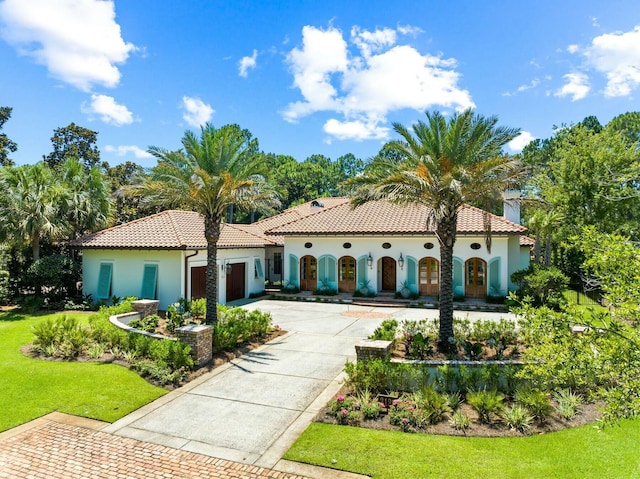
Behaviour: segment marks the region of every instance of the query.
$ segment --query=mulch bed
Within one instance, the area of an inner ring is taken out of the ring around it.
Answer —
[[[594,423],[601,417],[601,403],[593,403],[585,404],[580,407],[579,412],[574,418],[568,421],[556,415],[552,415],[543,423],[538,423],[534,421],[526,434],[508,428],[496,418],[491,424],[484,424],[478,421],[476,412],[466,403],[462,403],[458,409],[470,417],[470,427],[465,431],[459,431],[449,424],[449,414],[444,420],[437,424],[431,425],[424,429],[419,429],[416,433],[440,435],[476,437],[521,437],[525,435],[534,435],[543,434]],[[393,431],[401,431],[400,427],[390,424],[389,414],[385,414],[374,420],[363,420],[356,426],[371,429]],[[316,422],[336,424],[336,419],[329,414],[329,409],[325,406],[316,417]],[[338,395],[347,395],[350,391],[343,386]]]
[[[264,338],[259,340],[255,340],[245,343],[232,351],[221,351],[213,354],[212,362],[190,372],[184,380],[177,384],[170,384],[162,385],[148,378],[144,378],[150,383],[168,390],[173,390],[193,380],[198,377],[211,371],[241,356],[246,353],[259,347],[269,341],[285,334],[287,332],[279,329],[271,332]],[[116,357],[108,351],[99,358],[90,358],[87,354],[82,354],[70,361],[81,362],[94,362],[108,364],[116,364],[127,368],[131,368],[130,363],[124,359]],[[25,345],[20,348],[21,353],[30,358],[51,361],[68,362],[69,360],[58,357],[53,357],[45,355],[35,349],[30,345]]]

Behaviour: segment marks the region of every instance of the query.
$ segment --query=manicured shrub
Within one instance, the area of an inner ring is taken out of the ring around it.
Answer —
[[[149,315],[144,318],[133,320],[128,323],[130,327],[144,331],[153,333],[157,330],[160,320],[160,316],[156,315]]]
[[[50,319],[38,323],[33,327],[34,339],[34,347],[45,354],[57,356],[67,359],[75,358],[84,351],[89,342],[90,334],[88,330],[82,326],[76,318],[67,316],[60,316],[54,319]]]
[[[394,319],[384,319],[381,323],[374,331],[369,337],[368,339],[377,340],[395,341],[398,327],[398,321]]]
[[[494,390],[483,390],[481,391],[472,391],[466,394],[466,401],[478,414],[480,421],[487,424],[492,422],[492,418],[501,411],[504,399],[504,395]]]
[[[469,416],[465,414],[461,411],[455,411],[451,417],[450,423],[454,429],[464,431],[469,428],[470,424],[470,420]]]
[[[515,394],[515,401],[522,406],[539,422],[544,422],[551,414],[553,410],[548,392],[545,390],[534,389],[530,387],[526,386],[517,390]]]
[[[571,420],[578,414],[580,406],[582,403],[582,398],[568,389],[563,389],[553,393],[553,398],[556,402],[556,411],[561,417],[567,420]]]
[[[500,415],[506,426],[513,430],[516,430],[522,433],[526,433],[530,429],[532,421],[534,419],[526,408],[518,404],[515,404],[510,407],[504,409]]]
[[[445,395],[440,394],[431,387],[424,387],[412,395],[412,399],[415,405],[422,410],[424,414],[428,419],[428,424],[435,424],[441,421],[445,414],[449,413],[451,410],[448,403],[448,399]]]
[[[565,302],[563,295],[563,291],[568,288],[569,278],[557,268],[553,266],[546,266],[534,263],[531,263],[528,269],[517,271],[511,275],[511,280],[520,287],[519,294],[523,296],[531,296],[538,306],[545,305],[553,308],[557,308]]]

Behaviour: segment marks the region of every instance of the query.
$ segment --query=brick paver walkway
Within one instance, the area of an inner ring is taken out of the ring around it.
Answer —
[[[262,479],[266,478],[289,479],[306,479],[300,476],[220,459],[113,435],[79,426],[47,420],[46,416],[12,434],[8,431],[0,435],[0,478],[33,479],[69,479],[73,478],[112,479],[144,478],[149,479],[187,478],[192,479]]]

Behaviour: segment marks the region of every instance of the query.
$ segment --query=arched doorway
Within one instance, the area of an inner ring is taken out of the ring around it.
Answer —
[[[381,259],[382,266],[381,270],[382,272],[381,291],[396,291],[396,260],[391,257],[386,256]]]
[[[344,292],[351,293],[355,291],[356,287],[356,259],[350,256],[342,256],[338,262],[338,288],[339,292]]]
[[[305,291],[312,291],[317,289],[317,261],[315,257],[308,255],[301,258],[300,263],[300,290]]]
[[[486,262],[480,258],[471,258],[465,262],[465,296],[472,298],[485,298],[487,293],[487,271]]]
[[[424,257],[419,262],[419,295],[424,296],[437,296],[439,293],[439,279],[440,275],[439,266],[439,262],[436,258],[430,257]]]

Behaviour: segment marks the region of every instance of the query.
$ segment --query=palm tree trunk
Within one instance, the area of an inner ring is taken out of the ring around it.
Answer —
[[[551,234],[547,234],[545,242],[545,247],[544,262],[545,266],[549,266],[551,265],[552,243],[551,238]]]
[[[453,298],[454,294],[453,287],[453,249],[456,239],[456,234],[457,214],[453,213],[453,218],[449,217],[439,221],[437,230],[440,246],[441,274],[439,328],[438,347],[439,351],[446,353],[455,349],[455,345],[450,342],[450,338],[454,338],[453,323]]]
[[[217,244],[220,234],[220,221],[215,218],[205,216],[205,237],[207,241],[207,263],[205,283],[206,291],[206,312],[205,321],[207,324],[214,325],[217,323],[217,294],[218,278],[217,255]]]

